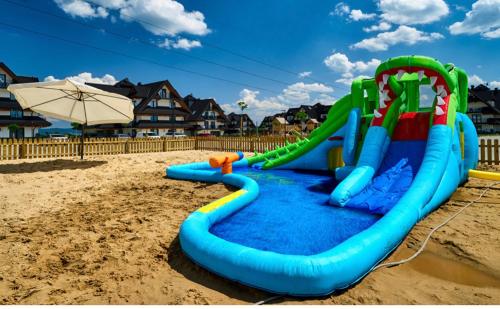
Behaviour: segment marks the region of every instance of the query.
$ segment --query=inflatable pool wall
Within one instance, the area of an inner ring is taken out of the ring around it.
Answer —
[[[421,56],[403,56],[387,60],[379,66],[373,79],[359,79],[352,82],[351,92],[332,106],[325,122],[308,137],[282,147],[235,162],[232,166],[259,166],[262,173],[275,169],[312,169],[332,171],[332,184],[336,178],[340,181],[326,198],[331,207],[340,207],[376,214],[381,217],[374,224],[325,251],[310,255],[286,254],[253,248],[226,240],[211,233],[210,228],[240,211],[259,197],[259,185],[252,178],[236,173],[222,175],[219,171],[211,169],[207,163],[193,163],[168,167],[166,175],[170,178],[223,183],[239,188],[239,190],[192,213],[180,227],[180,240],[183,252],[199,265],[219,275],[250,286],[276,293],[303,296],[325,295],[350,286],[361,279],[376,265],[395,249],[417,222],[448,199],[458,186],[467,180],[468,171],[477,165],[478,140],[474,126],[467,116],[467,77],[464,71],[451,64],[442,65],[437,60]],[[426,107],[419,103],[419,87],[429,85],[436,94],[431,106]]]

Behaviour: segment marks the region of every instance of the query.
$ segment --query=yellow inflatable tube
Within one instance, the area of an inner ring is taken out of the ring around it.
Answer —
[[[469,176],[471,177],[490,180],[495,180],[500,181],[500,173],[495,172],[491,172],[475,170],[469,170]]]

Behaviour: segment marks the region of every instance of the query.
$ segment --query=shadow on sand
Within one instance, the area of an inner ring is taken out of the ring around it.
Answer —
[[[86,169],[95,167],[100,166],[107,163],[107,161],[84,161],[78,160],[59,159],[55,160],[36,162],[27,162],[12,164],[0,164],[0,174],[16,174],[23,173],[44,172],[48,172],[60,170],[65,170]]]

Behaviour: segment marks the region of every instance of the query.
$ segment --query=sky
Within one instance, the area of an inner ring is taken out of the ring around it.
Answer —
[[[403,55],[423,55],[433,57],[444,63],[453,63],[467,71],[471,84],[489,83],[490,87],[500,87],[499,59],[500,39],[500,0],[457,1],[425,0],[312,1],[308,0],[280,1],[261,0],[243,1],[219,0],[201,1],[145,0],[0,0],[2,44],[0,50],[0,59],[19,75],[37,76],[41,81],[67,78],[112,84],[126,77],[133,82],[150,82],[168,79],[183,96],[190,94],[202,98],[215,98],[227,113],[238,112],[237,101],[244,100],[250,107],[245,111],[256,121],[294,106],[319,102],[332,104],[347,93],[353,78],[373,75],[377,66],[388,58]],[[54,126],[65,126],[57,121]]]

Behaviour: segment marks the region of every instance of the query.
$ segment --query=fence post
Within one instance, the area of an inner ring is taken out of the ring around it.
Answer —
[[[499,164],[500,162],[500,155],[499,142],[496,138],[496,140],[494,140],[494,162],[495,164]]]
[[[250,152],[255,152],[255,141],[254,143],[255,137],[251,137],[250,142]]]
[[[195,136],[194,139],[194,150],[198,150],[199,147],[198,142],[198,136]]]
[[[127,154],[129,153],[129,142],[130,141],[126,140],[125,141],[124,153]]]
[[[486,140],[482,139],[480,141],[480,160],[478,160],[482,163],[486,163],[485,152],[486,148],[485,141]]]
[[[20,158],[22,159],[27,158],[27,152],[28,144],[23,141],[22,145],[21,143],[20,146]]]

